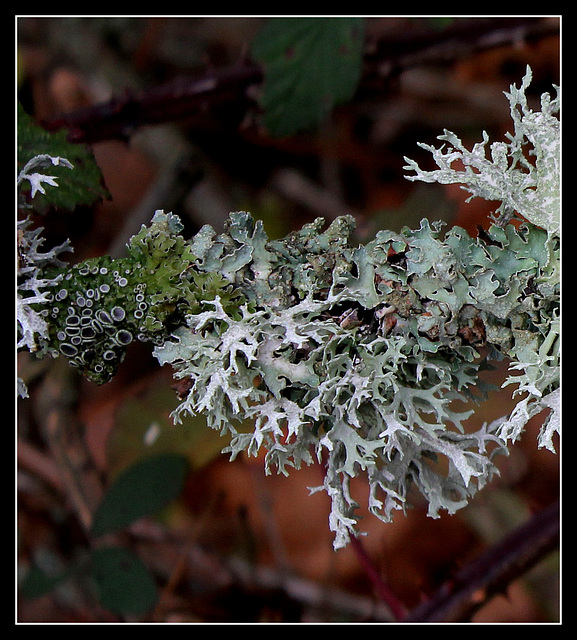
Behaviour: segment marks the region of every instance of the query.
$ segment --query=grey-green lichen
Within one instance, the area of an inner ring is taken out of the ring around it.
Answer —
[[[482,143],[477,143],[470,152],[455,134],[447,130],[438,138],[448,143],[448,147],[435,148],[424,144],[419,145],[431,152],[439,170],[423,171],[413,160],[406,158],[407,164],[405,168],[416,172],[415,176],[406,176],[410,180],[419,180],[444,184],[459,184],[474,197],[481,197],[489,201],[498,201],[497,219],[506,221],[516,215],[547,230],[551,234],[558,234],[560,226],[560,121],[556,115],[560,108],[559,87],[555,86],[557,95],[553,100],[547,92],[541,96],[541,111],[533,111],[529,108],[526,93],[532,78],[532,70],[528,66],[520,88],[512,85],[509,93],[504,93],[509,100],[511,116],[514,124],[514,133],[506,134],[510,142],[495,142],[490,145],[490,157],[487,157],[488,134],[484,133]],[[464,168],[455,168],[451,165],[459,160]]]
[[[350,479],[363,472],[370,484],[369,509],[382,520],[389,520],[393,510],[405,508],[410,488],[417,488],[427,499],[432,517],[442,509],[453,512],[495,473],[492,457],[505,449],[494,424],[470,434],[462,423],[473,411],[457,412],[453,400],[471,400],[482,387],[478,374],[485,364],[478,351],[487,345],[505,355],[516,356],[530,344],[546,344],[549,320],[557,315],[557,292],[542,279],[550,265],[547,232],[529,224],[520,228],[491,226],[485,237],[473,239],[457,227],[442,235],[440,226],[423,221],[419,230],[404,229],[401,233],[382,231],[366,246],[351,245],[352,219],[340,218],[323,232],[321,219],[279,241],[267,242],[262,227],[245,212],[232,213],[226,231],[218,236],[205,227],[192,242],[199,256],[198,269],[222,270],[247,299],[236,318],[215,298],[206,312],[187,315],[185,324],[153,351],[161,364],[171,364],[177,378],[189,381],[190,390],[174,414],[177,421],[183,413],[206,413],[209,425],[229,435],[232,458],[245,450],[250,456],[266,449],[265,466],[283,472],[316,459],[326,461],[325,489],[332,498],[331,526],[337,547],[346,543],[355,523],[355,504],[347,490]],[[541,384],[544,391],[555,390],[557,383],[554,374]],[[234,262],[234,270],[218,267]],[[443,458],[449,470],[441,472]]]
[[[319,460],[325,467],[324,489],[331,498],[330,528],[335,532],[335,548],[345,545],[358,524],[357,505],[348,487],[352,478],[364,474],[369,485],[368,510],[385,521],[407,506],[415,489],[427,499],[430,516],[457,510],[496,473],[494,455],[507,452],[506,441],[518,438],[529,418],[546,409],[539,445],[553,449],[552,439],[559,426],[559,227],[555,220],[555,177],[547,173],[559,165],[546,154],[559,152],[549,136],[533,127],[549,127],[551,101],[543,100],[548,116],[541,119],[527,110],[522,91],[511,91],[511,103],[522,107],[511,144],[493,149],[493,161],[482,162],[480,147],[474,150],[475,171],[465,171],[466,183],[476,195],[495,195],[495,176],[500,170],[503,190],[515,191],[518,202],[538,201],[548,210],[542,218],[528,206],[522,209],[523,225],[510,224],[513,201],[504,197],[494,225],[474,239],[457,226],[444,232],[442,224],[423,220],[417,230],[381,231],[366,246],[352,243],[353,218],[341,216],[326,228],[321,218],[278,240],[269,240],[261,224],[244,211],[231,214],[221,234],[206,225],[190,240],[183,239],[179,219],[162,211],[128,243],[126,257],[116,261],[104,256],[65,269],[61,264],[34,269],[34,278],[51,290],[27,304],[45,324],[43,330],[20,340],[22,346],[55,356],[66,356],[96,383],[109,381],[132,340],[150,341],[159,364],[169,364],[182,384],[180,404],[173,414],[176,423],[186,414],[204,413],[209,426],[227,434],[230,457],[266,451],[265,468],[282,472]],[[506,381],[521,397],[512,414],[472,432],[466,421],[474,410],[458,410],[456,401],[482,401],[485,389],[481,373],[491,357],[511,359],[511,374]],[[442,175],[432,176],[411,163],[419,179],[458,180],[441,151]],[[519,158],[520,148],[529,141],[538,145],[535,168]],[[465,152],[454,136],[452,159]],[[513,158],[507,169],[503,153]]]
[[[446,184],[459,183],[472,195],[500,202],[495,219],[498,225],[504,228],[497,240],[502,246],[505,234],[515,233],[506,225],[514,218],[519,217],[542,229],[548,236],[536,244],[528,236],[519,243],[514,237],[510,255],[539,262],[539,272],[526,287],[523,264],[512,264],[506,291],[501,288],[494,291],[505,303],[500,316],[505,319],[514,339],[508,352],[513,360],[510,370],[521,372],[509,377],[505,384],[517,384],[516,394],[522,396],[511,415],[500,420],[500,434],[506,439],[517,440],[529,418],[545,410],[550,414],[541,431],[539,445],[554,451],[552,436],[560,427],[559,348],[560,322],[558,301],[560,293],[560,124],[557,114],[560,109],[559,87],[555,87],[557,95],[553,100],[547,92],[541,95],[541,111],[534,111],[529,108],[526,92],[533,76],[528,66],[521,87],[512,86],[507,96],[515,131],[507,135],[509,142],[495,142],[490,145],[490,159],[486,152],[488,137],[485,133],[481,142],[468,151],[455,134],[447,131],[438,138],[449,143],[449,147],[437,149],[427,145],[421,145],[431,151],[439,169],[434,171],[423,171],[414,161],[407,159],[407,169],[415,171],[408,179]],[[454,161],[459,161],[464,168],[453,168]]]

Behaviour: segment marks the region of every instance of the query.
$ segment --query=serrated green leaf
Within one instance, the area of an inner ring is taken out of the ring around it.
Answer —
[[[182,489],[188,469],[188,462],[184,456],[173,454],[162,454],[148,457],[138,461],[119,475],[109,488],[95,512],[92,525],[92,533],[97,536],[124,528],[138,518],[156,513],[179,495]]]
[[[51,133],[38,126],[30,115],[26,113],[19,102],[18,106],[17,129],[17,161],[19,170],[35,156],[42,154],[66,158],[74,167],[73,171],[66,167],[50,167],[50,174],[57,178],[58,188],[47,189],[45,194],[37,195],[32,201],[35,209],[42,212],[48,205],[71,211],[78,205],[90,205],[100,199],[108,199],[110,195],[104,186],[101,172],[90,150],[84,145],[67,142],[65,131]]]
[[[364,22],[362,18],[272,18],[256,36],[252,49],[253,58],[263,65],[265,73],[261,104],[265,111],[265,123],[272,136],[288,136],[318,125],[334,106],[346,102],[352,98],[360,76],[364,37]]]
[[[153,607],[157,598],[157,588],[154,580],[148,570],[136,555],[122,548],[109,546],[94,550],[91,556],[91,565],[92,573],[96,586],[98,597],[102,605],[111,612],[121,615],[143,615]]]

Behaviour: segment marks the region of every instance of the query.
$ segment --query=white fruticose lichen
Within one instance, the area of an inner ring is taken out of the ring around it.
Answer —
[[[467,433],[462,423],[473,411],[456,412],[452,400],[466,400],[477,380],[480,359],[472,344],[484,341],[472,304],[485,301],[487,319],[491,313],[486,288],[477,277],[490,264],[501,265],[500,256],[489,257],[477,242],[455,231],[447,244],[438,240],[439,230],[422,221],[421,229],[398,234],[384,232],[364,248],[349,245],[350,221],[341,218],[322,233],[318,221],[281,241],[264,242],[263,232],[245,212],[232,215],[225,233],[217,237],[206,228],[191,242],[202,255],[198,267],[212,269],[244,256],[234,275],[234,284],[245,293],[249,303],[225,311],[218,297],[209,303],[212,309],[186,316],[186,325],[175,329],[171,339],[154,349],[160,364],[171,364],[177,378],[189,381],[189,390],[174,415],[205,413],[209,425],[229,435],[232,458],[243,452],[256,456],[264,448],[266,469],[282,471],[318,460],[327,464],[324,488],[333,501],[329,527],[335,532],[335,547],[345,546],[357,522],[356,505],[347,488],[352,477],[366,473],[370,486],[369,509],[374,515],[388,522],[394,510],[405,508],[410,490],[416,488],[428,500],[430,516],[437,517],[441,508],[453,512],[467,503],[468,498],[496,472],[491,459],[504,448],[501,440],[486,426],[474,433]],[[527,278],[539,272],[538,260],[525,260]],[[507,272],[502,264],[489,288],[492,293]],[[396,266],[388,258],[392,245],[403,258]],[[209,236],[210,252],[197,249]],[[474,327],[460,336],[469,322]]]
[[[233,458],[243,451],[256,456],[262,447],[267,451],[265,461],[267,472],[275,468],[281,471],[327,457],[327,469],[324,488],[332,498],[331,528],[336,534],[335,547],[346,544],[356,521],[355,506],[348,493],[348,481],[360,473],[368,474],[371,489],[370,510],[379,517],[389,521],[393,509],[403,509],[412,483],[428,498],[430,515],[437,516],[440,508],[452,511],[465,504],[476,483],[482,487],[494,471],[491,461],[493,450],[502,446],[498,438],[484,429],[478,433],[465,434],[461,423],[471,412],[456,413],[449,404],[460,395],[454,389],[469,384],[474,367],[468,360],[445,367],[441,359],[420,351],[416,339],[400,335],[385,337],[377,332],[364,338],[341,325],[329,312],[348,299],[345,291],[317,300],[308,297],[285,309],[262,308],[252,311],[243,305],[239,319],[232,318],[215,298],[214,310],[188,317],[188,326],[177,329],[172,340],[154,350],[160,364],[172,364],[177,377],[191,380],[190,392],[174,414],[177,421],[183,413],[206,413],[209,425],[231,435],[228,449]],[[440,456],[450,461],[446,478],[432,470],[431,457]]]
[[[47,154],[40,154],[35,156],[29,161],[26,164],[20,172],[17,179],[17,187],[21,190],[25,182],[28,182],[30,186],[30,197],[33,198],[38,193],[45,194],[44,184],[57,187],[56,177],[47,175],[33,170],[49,166],[63,166],[72,169],[73,165],[65,158],[58,156],[51,156]]]
[[[27,218],[17,222],[18,261],[17,274],[17,349],[25,348],[33,353],[39,348],[39,340],[48,336],[48,324],[44,315],[36,310],[38,306],[50,302],[52,295],[50,289],[63,277],[48,278],[42,277],[41,272],[47,265],[64,266],[57,256],[63,252],[72,250],[68,240],[59,246],[45,252],[39,251],[44,239],[40,236],[42,229],[30,230],[31,221]],[[55,177],[42,174],[33,170],[52,165],[61,165],[73,169],[72,165],[66,159],[43,154],[34,157],[27,163],[18,175],[17,184],[21,201],[20,206],[25,207],[21,190],[27,181],[31,186],[31,198],[38,192],[45,194],[44,184],[58,187]],[[23,381],[18,379],[18,395],[25,396],[27,392]]]
[[[515,213],[530,222],[545,229],[551,234],[558,234],[560,225],[560,121],[555,115],[560,109],[559,94],[553,101],[548,93],[541,96],[541,111],[535,112],[528,107],[526,93],[532,77],[531,70],[528,66],[520,88],[512,85],[507,96],[515,129],[513,134],[508,134],[509,142],[495,142],[490,145],[490,158],[487,154],[488,133],[484,133],[482,142],[474,145],[469,151],[454,133],[447,130],[438,138],[450,144],[437,149],[431,145],[419,144],[430,151],[439,169],[432,171],[422,171],[415,161],[405,158],[408,164],[405,168],[416,172],[415,176],[406,176],[410,180],[419,180],[444,184],[462,184],[464,189],[472,194],[469,199],[477,196],[489,201],[499,201],[498,219],[506,221]],[[534,157],[534,163],[526,157],[524,148],[529,143],[530,155]],[[452,167],[458,161],[462,164],[462,168]]]

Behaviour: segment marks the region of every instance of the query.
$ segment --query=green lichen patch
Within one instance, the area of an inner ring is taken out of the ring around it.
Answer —
[[[77,367],[93,382],[100,384],[110,381],[124,358],[128,345],[135,340],[160,344],[170,336],[173,329],[183,323],[185,314],[197,313],[218,293],[231,304],[236,304],[236,296],[230,283],[217,273],[206,274],[198,272],[195,267],[195,257],[181,235],[182,225],[176,217],[159,211],[155,215],[150,226],[144,227],[131,240],[127,248],[128,257],[114,260],[107,256],[90,259],[58,273],[58,282],[52,288],[48,303],[41,309],[40,314],[49,324],[49,334],[42,347],[49,355],[67,357],[72,365]],[[46,270],[45,275],[49,278],[57,273],[53,270]]]

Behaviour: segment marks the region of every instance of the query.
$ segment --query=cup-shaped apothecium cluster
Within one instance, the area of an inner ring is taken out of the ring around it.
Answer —
[[[62,355],[67,357],[71,365],[78,367],[94,382],[104,383],[113,377],[128,345],[135,339],[144,341],[149,339],[144,322],[148,308],[145,295],[146,284],[133,282],[133,271],[117,260],[115,264],[110,258],[105,257],[86,261],[71,268],[55,288],[50,301],[40,313],[49,323],[48,353],[55,356]]]

